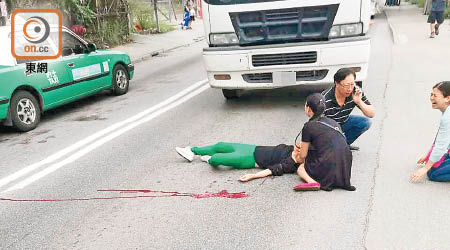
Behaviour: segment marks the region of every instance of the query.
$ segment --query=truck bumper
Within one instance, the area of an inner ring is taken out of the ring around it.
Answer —
[[[358,81],[364,81],[367,75],[370,52],[370,38],[366,36],[358,37],[333,39],[329,41],[285,44],[266,45],[242,47],[237,46],[229,47],[218,47],[204,48],[203,53],[204,62],[211,87],[226,89],[268,89],[300,85],[320,85],[334,83],[333,76],[340,68],[355,68],[360,71],[356,73]],[[312,54],[316,56],[315,60],[304,62],[302,56]],[[289,81],[282,80],[288,78],[278,77],[285,72],[291,72]]]

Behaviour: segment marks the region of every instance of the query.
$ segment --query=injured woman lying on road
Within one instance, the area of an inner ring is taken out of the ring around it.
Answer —
[[[325,106],[323,96],[318,93],[308,96],[304,111],[310,118],[301,131],[302,139],[296,146],[281,144],[274,146],[260,146],[247,144],[220,142],[215,144],[202,147],[176,147],[176,151],[191,163],[196,155],[200,155],[202,160],[213,166],[222,165],[240,169],[260,168],[265,169],[254,174],[247,174],[240,177],[239,181],[246,182],[258,178],[266,177],[271,175],[278,176],[288,173],[298,173],[299,177],[305,182],[294,187],[296,191],[315,190],[323,190],[330,191],[335,188],[340,188],[351,191],[357,189],[350,184],[352,158],[352,154],[340,129],[339,125],[331,119],[322,116]]]

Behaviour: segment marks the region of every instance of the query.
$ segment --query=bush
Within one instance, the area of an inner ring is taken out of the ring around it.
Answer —
[[[133,24],[138,25],[143,29],[146,30],[151,28],[153,21],[154,18],[153,9],[150,5],[142,0],[130,0],[129,3],[132,18]]]
[[[169,32],[174,30],[174,27],[164,22],[160,22],[160,32],[163,33]],[[155,23],[155,27],[156,29],[156,25]]]
[[[99,48],[106,48],[111,47],[130,42],[130,38],[128,35],[128,29],[126,21],[105,21],[101,23],[101,24],[98,30],[97,30],[92,27],[88,31],[85,37],[88,40],[99,45]]]
[[[450,8],[447,8],[444,13],[444,18],[446,19],[450,19]]]
[[[417,6],[423,8],[425,5],[425,0],[417,0]]]
[[[149,5],[149,3],[142,0],[129,0],[128,3],[129,3],[132,19],[134,30],[136,32],[144,31],[149,31],[152,33],[156,33],[157,26],[154,17],[154,11],[153,7]],[[175,29],[170,25],[169,25],[162,21],[160,21],[160,32],[165,33]],[[135,27],[137,26],[143,30],[139,30]]]

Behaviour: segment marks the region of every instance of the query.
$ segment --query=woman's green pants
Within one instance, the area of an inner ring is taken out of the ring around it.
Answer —
[[[224,165],[229,166],[236,168],[243,169],[254,168],[255,166],[254,152],[257,145],[253,145],[236,143],[218,142],[217,144],[201,147],[192,147],[191,150],[194,154],[199,155],[207,155],[211,156],[209,163],[214,166]]]

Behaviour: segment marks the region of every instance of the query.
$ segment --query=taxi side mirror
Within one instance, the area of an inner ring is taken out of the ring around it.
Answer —
[[[87,43],[88,52],[93,52],[97,50],[97,48],[95,44],[91,43],[89,43],[88,45]]]

